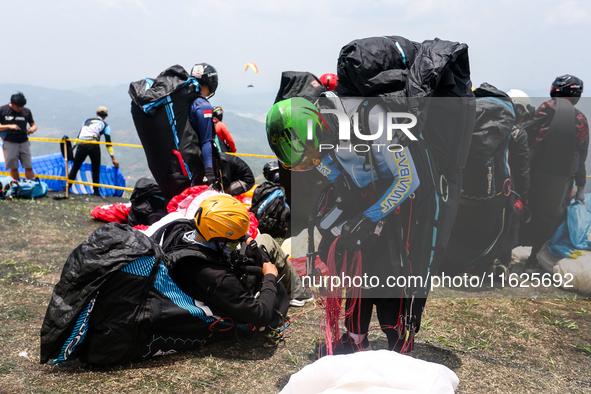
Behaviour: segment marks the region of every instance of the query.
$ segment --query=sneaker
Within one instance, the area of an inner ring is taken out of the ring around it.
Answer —
[[[364,338],[360,344],[355,343],[352,337],[347,333],[345,333],[338,342],[333,350],[333,355],[338,355],[351,354],[360,351],[369,350],[369,343],[367,335]],[[324,357],[329,354],[327,345],[326,344],[318,348],[318,358]]]
[[[305,305],[306,303],[310,302],[314,299],[314,295],[307,288],[301,296],[300,296],[290,300],[290,306],[297,307],[301,307]]]

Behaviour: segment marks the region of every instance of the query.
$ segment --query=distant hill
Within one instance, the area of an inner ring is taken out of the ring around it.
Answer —
[[[31,109],[35,121],[38,126],[38,132],[33,136],[41,138],[60,138],[65,135],[75,139],[84,120],[95,115],[96,108],[100,105],[106,106],[109,110],[107,121],[111,126],[113,133],[112,138],[115,143],[140,144],[130,112],[130,99],[128,95],[128,85],[121,85],[116,87],[98,86],[73,91],[52,89],[35,86],[8,84],[0,84],[0,106],[9,102],[11,95],[18,91],[23,92],[27,99],[27,107]],[[253,118],[264,118],[265,111],[272,105],[274,97],[262,94],[258,95],[247,94],[242,100],[238,97],[228,97],[224,100],[215,96],[211,103],[221,105],[224,109],[224,120],[234,139],[239,152],[245,153],[271,155],[266,139],[264,123]],[[114,147],[116,157],[120,163],[130,188],[139,177],[151,177],[142,148]],[[56,143],[36,142],[32,146],[33,156],[58,152],[59,148]],[[257,181],[262,181],[262,166],[271,159],[242,157],[249,165],[257,177]],[[103,146],[102,164],[110,164],[107,151]],[[239,116],[236,112],[250,115],[249,117]],[[249,101],[253,105],[249,111]]]

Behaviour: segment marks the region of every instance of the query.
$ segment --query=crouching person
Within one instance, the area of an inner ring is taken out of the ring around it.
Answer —
[[[60,280],[54,288],[41,330],[40,363],[54,364],[76,360],[86,365],[104,365],[138,361],[200,347],[209,343],[235,337],[243,341],[253,341],[262,332],[263,346],[274,347],[282,338],[280,329],[289,305],[289,298],[283,285],[279,280],[282,271],[292,269],[288,264],[278,269],[262,248],[249,238],[244,241],[249,225],[249,215],[244,206],[232,197],[219,194],[203,201],[194,220],[183,219],[169,223],[161,228],[151,237],[126,225],[110,223],[99,228],[72,252],[65,263]],[[230,254],[226,244],[241,241],[241,250]],[[276,247],[269,243],[267,251]]]
[[[276,328],[282,324],[289,305],[289,298],[283,284],[278,280],[280,276],[277,268],[266,253],[264,248],[257,245],[256,241],[246,235],[249,228],[250,217],[244,205],[232,197],[220,194],[207,199],[200,205],[194,220],[182,219],[170,223],[157,231],[152,238],[162,246],[165,253],[170,254],[184,250],[183,257],[178,258],[170,272],[171,277],[181,290],[191,297],[201,301],[210,308],[214,315],[258,327]],[[229,254],[226,249],[227,244],[241,241],[246,236],[246,243],[242,245],[246,250]],[[257,275],[262,275],[262,281],[256,280]],[[265,238],[269,243],[273,240]],[[249,265],[254,261],[257,265]]]

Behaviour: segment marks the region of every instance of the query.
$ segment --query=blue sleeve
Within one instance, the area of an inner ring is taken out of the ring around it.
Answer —
[[[199,137],[204,165],[204,168],[213,167],[213,143],[213,108],[209,102],[205,99],[200,97],[195,100],[192,105],[189,114],[189,119],[192,127],[197,133]]]
[[[338,168],[333,161],[332,156],[328,155],[323,158],[320,164],[315,168],[332,183],[341,173]]]
[[[420,183],[412,157],[406,148],[398,152],[391,153],[391,159],[388,165],[394,177],[392,184],[378,200],[378,201],[363,213],[366,217],[375,222],[386,216],[394,210],[407,198],[416,190]]]

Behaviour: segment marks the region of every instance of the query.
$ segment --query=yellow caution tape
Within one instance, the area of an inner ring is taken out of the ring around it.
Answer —
[[[63,180],[70,184],[78,184],[121,190],[132,191],[135,189],[124,187],[114,186],[110,185],[96,184],[88,182],[76,181],[69,180],[68,178],[59,176],[43,175],[40,174],[35,176],[42,179],[50,179]],[[143,148],[143,146],[134,144],[112,143],[97,141],[91,141],[65,138],[67,140],[76,143],[86,143],[104,145],[121,146],[126,147]],[[242,153],[227,153],[231,155],[240,156],[267,158],[275,159],[277,156],[269,155],[262,155]],[[29,137],[29,140],[33,141],[50,142],[63,143],[64,139],[44,138]],[[12,175],[8,172],[0,172],[0,175]],[[23,178],[26,174],[19,174]]]
[[[90,182],[76,181],[69,180],[68,183],[72,183],[86,185],[97,187],[109,188],[114,189],[128,191],[132,191],[135,189],[126,187],[114,186],[110,185],[96,184]]]
[[[251,154],[241,153],[237,153],[225,152],[230,155],[241,156],[256,157],[265,158],[269,158],[276,159],[276,156],[270,155],[263,155]]]
[[[69,141],[76,143],[84,143],[104,145],[122,146],[126,147],[130,147],[143,148],[143,146],[141,145],[132,144],[114,143],[110,143],[99,141],[80,140],[76,139],[66,139]],[[29,138],[29,140],[35,141],[54,142],[63,143],[62,139],[39,138]]]
[[[143,148],[143,145],[132,144],[114,143],[110,143],[99,141],[93,141],[74,139],[65,139],[75,143],[84,143],[104,145],[108,145],[128,147]],[[263,158],[276,158],[276,156],[270,155],[262,155],[242,153],[235,153],[227,152],[228,154],[238,156],[258,157]],[[34,141],[52,142],[63,143],[63,139],[42,138],[38,138],[30,137],[29,140]]]

